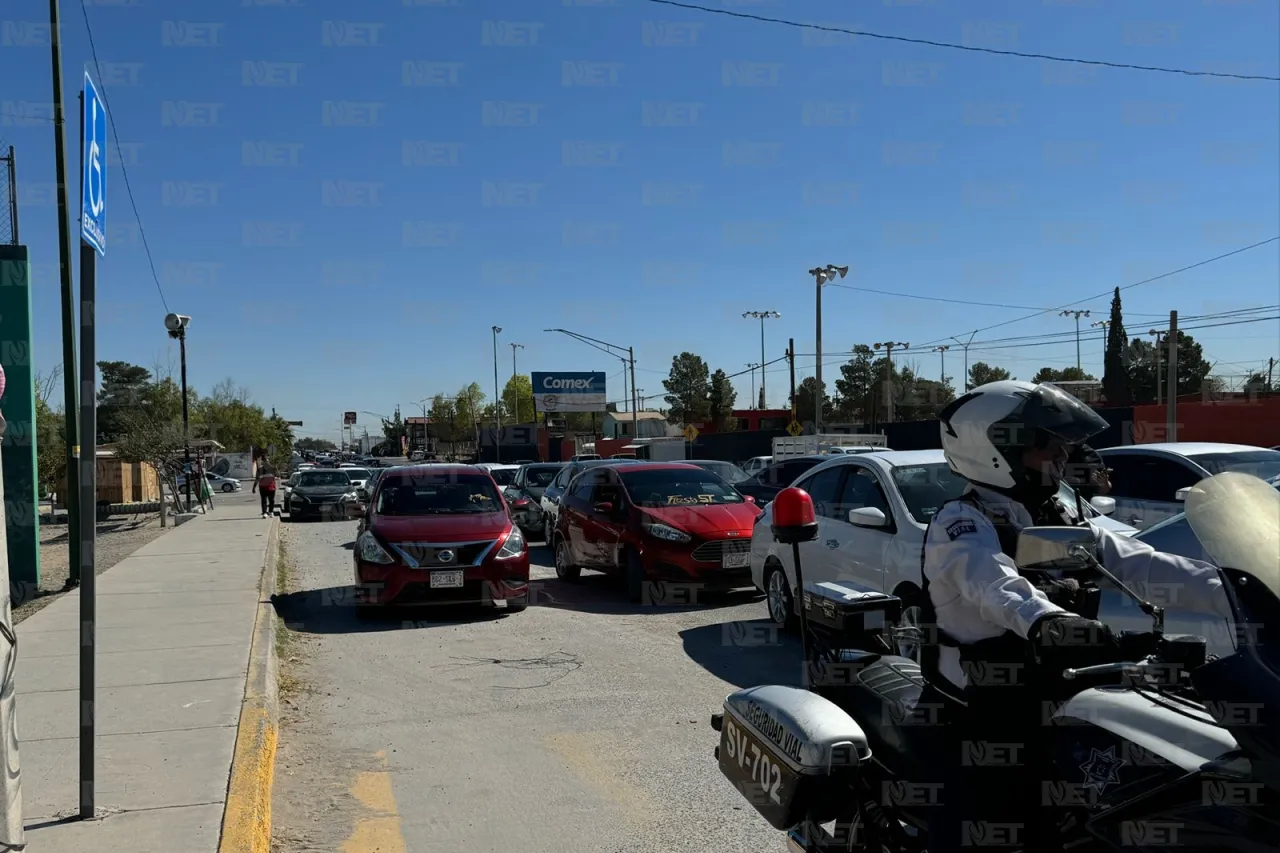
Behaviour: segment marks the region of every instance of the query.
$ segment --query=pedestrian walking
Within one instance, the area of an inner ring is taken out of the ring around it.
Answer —
[[[252,490],[260,493],[262,517],[267,518],[275,514],[276,476],[271,467],[265,465],[259,469]]]

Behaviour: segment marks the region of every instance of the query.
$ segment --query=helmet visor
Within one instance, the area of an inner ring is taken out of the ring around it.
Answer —
[[[1044,446],[1046,435],[1068,445],[1079,445],[1110,426],[1098,413],[1077,398],[1052,385],[1040,384],[1031,390],[1019,393],[1024,397],[1024,404],[1002,421],[992,425],[992,440],[997,446],[1012,447]]]

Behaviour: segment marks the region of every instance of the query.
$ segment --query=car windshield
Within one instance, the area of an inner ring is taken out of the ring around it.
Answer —
[[[367,480],[370,475],[370,471],[362,468],[348,468],[343,470],[351,480]]]
[[[728,462],[718,461],[695,461],[689,463],[714,473],[730,485],[749,479],[749,475],[738,466]]]
[[[924,465],[908,466],[895,466],[891,472],[895,484],[905,503],[912,519],[926,525],[944,502],[960,497],[968,486],[968,482],[954,473],[945,462]]]
[[[514,468],[504,468],[500,469],[490,469],[489,472],[495,482],[500,486],[510,485],[514,480],[515,475],[518,469]]]
[[[1212,475],[1220,474],[1228,471],[1249,474],[1264,480],[1272,480],[1280,476],[1280,451],[1259,449],[1254,451],[1197,454],[1189,455],[1190,459],[1204,468]]]
[[[341,486],[350,485],[350,480],[345,471],[308,471],[303,474],[297,485],[305,487]]]
[[[490,478],[480,474],[431,474],[414,476],[395,476],[386,478],[379,487],[376,512],[383,515],[398,516],[415,516],[437,514],[461,514],[501,512],[502,502]]]
[[[744,498],[730,485],[711,472],[695,468],[679,469],[661,469],[619,470],[619,476],[636,505],[654,507],[734,504],[743,502]]]
[[[561,470],[559,466],[546,466],[544,467],[531,467],[526,470],[526,485],[536,487],[547,487]]]

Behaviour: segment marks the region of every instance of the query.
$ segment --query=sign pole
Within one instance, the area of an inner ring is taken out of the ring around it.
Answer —
[[[105,255],[106,137],[108,119],[103,102],[86,71],[82,96],[81,173],[81,247],[80,251],[81,327],[79,414],[80,453],[79,466],[80,646],[79,722],[80,818],[95,818],[96,587],[95,547],[97,514],[96,471],[96,263],[99,255]]]

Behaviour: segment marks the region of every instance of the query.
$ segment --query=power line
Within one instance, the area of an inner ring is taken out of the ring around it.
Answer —
[[[1170,271],[1146,279],[1121,286],[1117,289],[1123,291],[1160,280],[1225,259],[1280,240],[1280,236],[1273,237]],[[961,333],[962,334],[982,332],[1035,318],[1044,314],[1091,302],[1111,295],[1113,291],[1105,291],[1099,294],[1031,314]],[[922,347],[953,340],[957,335],[937,339],[918,345]]]
[[[166,313],[170,311],[157,273],[153,256],[145,232],[128,175],[125,158],[119,157],[119,164],[126,191],[137,223],[140,239],[146,255],[152,276]],[[97,83],[107,114],[110,127],[117,151],[121,151],[121,145],[113,111],[110,106],[100,69],[95,43],[86,7],[85,0],[81,0],[81,7],[96,75],[98,79]]]
[[[1280,77],[1194,70],[1178,68],[1142,65],[1076,58],[972,46],[911,37],[897,36],[833,26],[787,20],[669,0],[646,0],[647,2],[729,17],[802,29],[807,29],[961,51],[1028,59],[1106,67],[1117,69],[1161,73],[1198,77],[1211,77],[1274,82],[1280,82]]]

